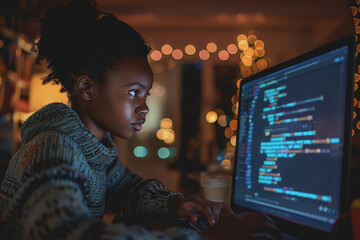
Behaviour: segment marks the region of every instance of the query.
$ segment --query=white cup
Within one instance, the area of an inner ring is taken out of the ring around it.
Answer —
[[[233,179],[229,176],[203,176],[201,179],[201,188],[203,196],[208,200],[218,202],[229,202],[229,198],[232,180]]]

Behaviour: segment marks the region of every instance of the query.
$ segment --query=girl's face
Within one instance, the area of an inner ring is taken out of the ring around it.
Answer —
[[[153,73],[146,59],[138,57],[125,57],[118,61],[114,68],[107,71],[104,77],[104,82],[100,84],[96,82],[93,89],[90,109],[89,113],[95,124],[102,129],[111,133],[118,137],[127,139],[132,137],[136,132],[141,130],[146,116],[149,111],[146,100],[153,83]]]

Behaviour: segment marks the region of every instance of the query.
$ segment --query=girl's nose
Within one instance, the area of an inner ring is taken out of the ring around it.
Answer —
[[[141,104],[143,105],[137,107],[136,109],[136,113],[138,114],[142,114],[145,115],[149,113],[149,109],[146,103],[145,104]]]

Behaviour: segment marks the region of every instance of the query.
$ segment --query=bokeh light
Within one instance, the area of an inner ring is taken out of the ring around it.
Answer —
[[[165,139],[164,138],[164,135],[166,130],[164,129],[159,129],[156,134],[157,138],[161,140]]]
[[[231,99],[231,103],[234,104],[236,104],[238,100],[238,96],[237,95],[233,95]]]
[[[224,159],[221,163],[222,167],[225,169],[231,169],[231,161],[227,159]]]
[[[248,42],[245,40],[240,40],[238,43],[238,48],[242,51],[243,51],[249,47]]]
[[[266,69],[267,68],[267,64],[266,60],[262,59],[259,59],[256,63],[258,69],[261,70]]]
[[[163,147],[158,150],[158,154],[159,158],[164,159],[168,158],[169,156],[170,158],[170,150],[168,148],[164,147]]]
[[[152,52],[151,55],[151,59],[155,61],[159,61],[162,57],[162,53],[160,51],[156,50]]]
[[[173,128],[173,121],[169,118],[165,118],[161,120],[160,127],[165,129],[169,129]]]
[[[215,43],[211,42],[209,43],[208,43],[206,47],[208,51],[208,52],[212,53],[216,52],[217,48],[217,45]]]
[[[254,52],[253,48],[250,47],[245,50],[244,51],[245,56],[249,57],[253,57],[254,56]]]
[[[224,61],[229,59],[229,54],[226,50],[222,50],[218,53],[219,59]]]
[[[206,121],[210,123],[212,123],[216,122],[216,121],[218,117],[217,113],[213,111],[209,111],[206,115]]]
[[[190,44],[186,46],[185,49],[186,54],[190,55],[194,55],[196,51],[196,49],[194,45]]]
[[[237,38],[238,43],[239,42],[243,40],[247,41],[247,36],[243,34],[239,34]]]
[[[233,130],[232,131],[229,127],[224,130],[225,137],[229,139],[234,135],[234,131]]]
[[[203,60],[208,60],[210,56],[209,52],[206,50],[201,50],[199,53],[199,57]]]
[[[181,59],[183,56],[183,52],[179,49],[175,49],[172,53],[173,58],[177,60]]]
[[[255,56],[259,57],[263,57],[265,54],[265,50],[263,49],[255,49],[254,54],[255,52]]]
[[[239,89],[240,88],[240,84],[242,79],[238,79],[236,83],[237,88]]]
[[[234,119],[230,121],[229,125],[230,129],[234,130],[234,132],[237,128],[237,121],[238,120]],[[235,106],[236,108],[236,105]]]
[[[236,54],[238,50],[237,46],[234,44],[229,44],[227,47],[227,51],[231,54]]]
[[[138,146],[134,148],[133,152],[135,156],[139,158],[143,158],[147,156],[148,155],[148,151],[146,147],[142,146]]]
[[[236,135],[235,135],[231,137],[230,142],[233,146],[236,146]]]
[[[247,56],[246,56],[241,59],[242,63],[246,66],[251,66],[252,64],[252,58]]]
[[[226,127],[228,124],[228,119],[229,117],[225,115],[222,115],[218,117],[218,124],[223,127]]]
[[[255,41],[254,45],[256,49],[263,49],[264,47],[264,42],[262,40],[259,40]]]
[[[176,157],[176,156],[178,152],[178,150],[174,147],[170,147],[167,149],[171,152],[170,153],[169,157],[171,158]]]
[[[254,35],[252,34],[248,36],[248,41],[250,44],[254,44],[257,39],[258,38]]]
[[[164,55],[170,55],[172,53],[173,49],[169,44],[166,44],[162,46],[161,50]]]

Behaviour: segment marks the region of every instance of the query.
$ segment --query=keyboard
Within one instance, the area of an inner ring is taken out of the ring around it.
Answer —
[[[197,220],[199,221],[195,222],[188,221],[188,224],[193,228],[200,233],[201,233],[207,229],[210,225],[208,221],[206,220]]]

